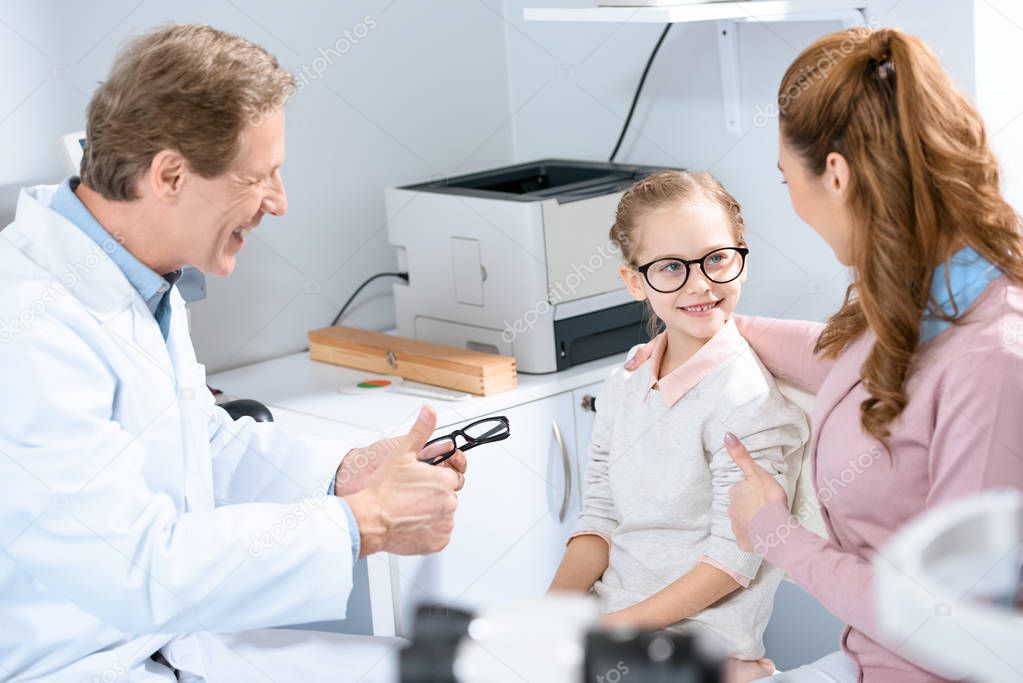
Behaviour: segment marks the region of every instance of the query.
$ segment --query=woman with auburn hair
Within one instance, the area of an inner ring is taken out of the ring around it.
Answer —
[[[998,166],[977,110],[956,88],[934,54],[921,40],[892,29],[854,29],[825,36],[801,53],[787,71],[779,87],[780,165],[796,213],[824,238],[853,276],[842,307],[825,324],[736,316],[738,327],[771,372],[816,395],[811,446],[815,490],[829,537],[826,541],[803,527],[791,513],[784,489],[752,461],[742,443],[726,434],[727,447],[747,478],[732,488],[729,512],[738,542],[779,567],[847,624],[837,653],[773,679],[784,681],[935,681],[942,676],[914,657],[905,645],[927,629],[893,638],[880,631],[874,606],[872,565],[894,533],[924,510],[992,486],[1023,489],[1023,250],[1019,217],[1000,194]],[[628,365],[634,368],[647,357],[641,352]]]

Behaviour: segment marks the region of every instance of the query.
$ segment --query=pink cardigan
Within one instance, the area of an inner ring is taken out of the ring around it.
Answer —
[[[860,380],[860,369],[875,339],[869,331],[851,344],[835,361],[822,361],[811,352],[823,326],[819,323],[736,316],[739,328],[772,373],[816,394],[811,449],[815,489],[830,539],[826,541],[797,524],[799,510],[792,517],[782,502],[767,506],[752,520],[756,550],[782,569],[846,624],[840,646],[859,666],[859,680],[871,682],[942,680],[900,656],[901,643],[887,641],[877,630],[872,592],[873,574],[871,562],[899,528],[925,510],[970,493],[998,486],[1023,489],[1023,288],[1002,277],[990,283],[967,312],[964,325],[949,328],[919,348],[918,369],[907,382],[908,403],[903,414],[890,426],[892,457],[860,427],[860,403],[869,397]]]

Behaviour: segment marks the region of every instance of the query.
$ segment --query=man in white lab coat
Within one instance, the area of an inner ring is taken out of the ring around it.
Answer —
[[[184,264],[221,276],[233,271],[236,256],[264,214],[283,215],[287,202],[279,168],[284,160],[284,103],[293,84],[290,77],[264,49],[202,25],[165,26],[129,44],[90,101],[82,178],[22,191],[15,220],[0,235],[0,483],[0,680],[62,681],[249,680],[262,674],[276,680],[373,680],[373,665],[394,646],[371,639],[256,629],[344,617],[355,559],[375,552],[422,553],[442,549],[450,535],[465,459],[458,453],[451,467],[432,467],[416,459],[436,420],[426,408],[408,435],[360,448],[291,438],[273,424],[231,419],[214,403],[190,342],[182,300],[173,285]]]

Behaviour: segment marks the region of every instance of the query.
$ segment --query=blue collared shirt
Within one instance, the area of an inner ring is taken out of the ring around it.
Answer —
[[[960,316],[972,305],[988,285],[1003,274],[997,267],[985,259],[971,247],[967,246],[955,253],[951,258],[947,269],[948,283],[946,283],[946,266],[943,261],[936,267],[931,284],[931,296],[940,306],[942,311],[950,315],[957,314],[951,303],[953,297]],[[952,325],[949,322],[926,315],[921,326],[920,343],[929,341]]]
[[[74,175],[63,182],[53,197],[51,208],[78,227],[104,250],[138,292],[157,321],[164,339],[168,338],[170,314],[169,292],[181,275],[181,269],[162,276],[148,267],[132,254],[98,222],[74,192],[80,181]]]
[[[353,512],[347,502],[342,497],[337,498],[341,503],[344,511],[348,519],[353,553],[353,562],[358,562],[361,550],[361,535],[358,524]],[[328,495],[335,496],[336,474],[328,490]]]

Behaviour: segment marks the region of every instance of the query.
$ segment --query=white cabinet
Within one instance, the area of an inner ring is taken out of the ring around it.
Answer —
[[[579,512],[579,461],[576,449],[572,394],[567,392],[514,407],[503,412],[510,420],[512,436],[505,441],[479,447],[466,453],[469,463],[465,488],[460,492],[454,531],[448,548],[432,556],[390,557],[397,635],[407,635],[415,607],[420,604],[455,604],[475,609],[508,606],[543,595],[551,581]]]

